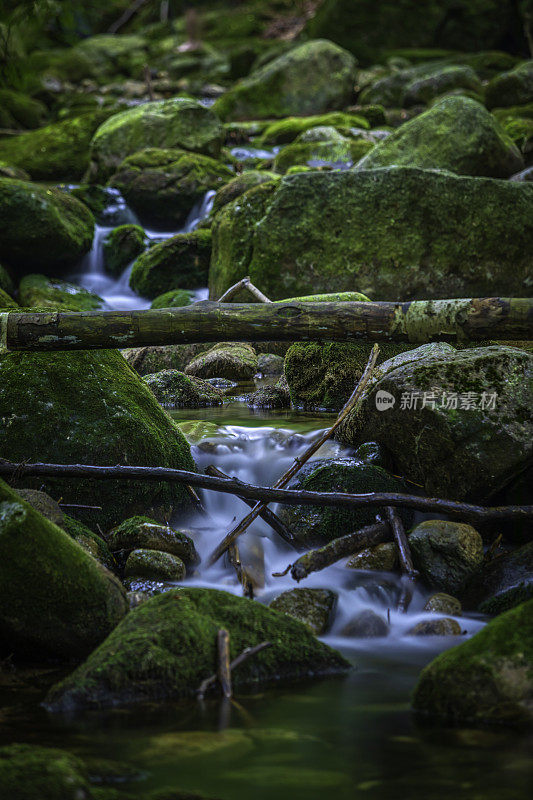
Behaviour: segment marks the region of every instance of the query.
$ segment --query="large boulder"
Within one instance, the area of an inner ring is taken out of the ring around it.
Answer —
[[[392,358],[378,367],[372,380],[365,390],[359,408],[348,416],[336,435],[343,443],[355,445],[370,438],[384,445],[392,455],[397,470],[408,479],[423,486],[428,494],[439,497],[482,499],[490,496],[527,467],[533,457],[533,424],[531,419],[533,355],[516,348],[500,346],[477,347],[457,351],[448,344],[429,344]],[[393,397],[384,410],[376,401],[377,392]]]
[[[110,184],[119,190],[131,208],[147,223],[176,228],[184,223],[195,204],[202,200],[208,190],[216,190],[234,177],[234,173],[227,167],[210,157],[177,149],[166,149],[148,148],[125,159],[111,179]]]
[[[63,750],[24,744],[11,744],[0,749],[0,796],[17,800],[89,800],[93,799],[88,779],[86,767],[78,758]]]
[[[176,425],[159,405],[151,392],[117,351],[75,351],[64,353],[11,353],[0,356],[0,452],[4,458],[17,462],[26,460],[73,464],[164,466],[185,469],[195,469],[189,447]],[[76,509],[76,516],[105,528],[134,513],[141,513],[153,506],[161,514],[188,502],[188,494],[180,486],[152,482],[83,480],[63,478],[46,479],[24,480],[25,485],[46,489],[53,496],[62,496],[66,502],[102,507],[102,511]]]
[[[533,260],[533,188],[531,184],[467,177],[409,167],[389,167],[358,172],[311,172],[286,176],[277,184],[267,183],[253,189],[220,211],[213,223],[213,249],[209,278],[210,297],[220,297],[224,291],[246,275],[272,299],[332,291],[358,290],[373,298],[405,300],[419,298],[486,296],[522,296],[530,285]]]
[[[111,230],[103,241],[103,247],[104,269],[111,275],[118,277],[131,262],[145,250],[145,232],[141,226],[134,224],[123,224]]]
[[[0,233],[0,258],[12,266],[23,268],[27,271],[52,267],[57,268],[73,265],[91,248],[94,231],[94,218],[86,206],[75,198],[59,190],[23,181],[0,177],[0,215],[2,222]]]
[[[173,590],[149,599],[130,613],[108,639],[71,675],[51,689],[46,700],[46,708],[55,711],[99,707],[194,696],[201,682],[212,674],[216,665],[217,635],[220,628],[229,630],[231,659],[237,657],[244,649],[268,640],[273,645],[242,664],[232,677],[236,690],[283,679],[292,679],[329,674],[346,670],[348,665],[338,653],[319,641],[299,622],[269,609],[258,603],[217,590],[192,588]]]
[[[427,520],[414,527],[409,536],[409,543],[415,567],[430,586],[452,594],[460,594],[469,579],[481,565],[483,560],[483,542],[479,533],[469,524],[441,520]]]
[[[222,127],[213,112],[194,100],[182,97],[175,97],[168,100],[156,101],[137,106],[112,116],[99,127],[94,136],[91,149],[92,171],[94,177],[101,180],[110,176],[126,157],[146,148],[180,148],[216,157],[220,150],[222,139]]]
[[[152,299],[174,289],[193,289],[205,286],[207,282],[211,251],[211,230],[200,229],[187,233],[181,233],[152,246],[138,257],[134,263],[129,282],[132,289],[139,294]]]
[[[533,59],[520,64],[513,69],[498,75],[489,82],[486,92],[486,101],[489,108],[517,106],[533,102]]]
[[[328,111],[341,109],[350,102],[353,91],[356,61],[351,54],[329,41],[317,40],[299,45],[255,70],[215,102],[214,110],[223,120],[265,119],[295,115],[321,114]]]
[[[533,599],[493,619],[486,627],[470,639],[459,646],[441,654],[422,671],[413,696],[413,707],[426,716],[437,717],[453,723],[481,725],[488,724],[530,724],[533,720],[533,673],[531,668],[533,656]]]
[[[74,659],[87,656],[113,629],[126,613],[128,607],[124,590],[119,581],[62,530],[43,516],[12,490],[7,484],[0,480],[0,630],[1,650],[4,656],[14,653],[36,660],[51,656],[63,659]]]
[[[480,103],[466,97],[452,96],[443,99],[427,111],[404,124],[376,146],[358,162],[356,169],[361,170],[392,166],[410,166],[423,168],[448,170],[457,174],[501,178],[506,178],[523,169],[524,162],[519,150],[495,119]]]

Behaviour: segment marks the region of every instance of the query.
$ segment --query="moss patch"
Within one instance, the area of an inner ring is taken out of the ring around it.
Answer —
[[[131,224],[125,224],[112,229],[103,242],[103,246],[104,266],[106,271],[113,276],[117,276],[121,275],[125,268],[139,255],[145,250],[145,234],[142,226]]]
[[[68,311],[87,311],[100,309],[104,306],[104,302],[101,298],[77,285],[60,280],[49,278],[44,275],[35,274],[26,276],[22,279],[19,288],[19,298],[21,306],[47,308]]]
[[[173,289],[193,289],[206,285],[211,253],[211,231],[202,229],[188,233],[178,234],[150,248],[135,261],[130,278],[130,285],[133,290],[142,296],[154,298]]]
[[[145,381],[160,403],[168,406],[184,408],[194,408],[218,405],[222,404],[223,393],[206,381],[196,377],[187,375],[177,370],[165,370],[146,376]]]

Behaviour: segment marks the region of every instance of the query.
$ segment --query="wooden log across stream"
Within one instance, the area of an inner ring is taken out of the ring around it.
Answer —
[[[138,311],[38,312],[9,311],[0,313],[0,351],[46,351],[88,349],[106,349],[206,342],[283,340],[287,341],[318,340],[341,341],[360,340],[423,343],[436,340],[482,340],[487,339],[520,340],[533,338],[533,298],[469,298],[463,299],[422,300],[408,302],[283,302],[238,304],[201,301],[187,307]]]

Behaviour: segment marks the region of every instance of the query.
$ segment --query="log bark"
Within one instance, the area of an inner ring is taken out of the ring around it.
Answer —
[[[38,313],[11,311],[0,313],[0,351],[49,351],[83,349],[106,349],[206,342],[240,341],[253,342],[273,340],[294,341],[316,340],[341,341],[360,340],[423,343],[428,341],[457,339],[478,340],[489,338],[520,340],[533,338],[533,299],[481,298],[404,302],[307,302],[228,304],[202,301],[188,307],[139,311],[45,312]]]

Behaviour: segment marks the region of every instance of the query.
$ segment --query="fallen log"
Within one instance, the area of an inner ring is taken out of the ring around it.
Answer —
[[[493,523],[504,520],[520,520],[533,519],[533,505],[519,506],[515,505],[487,507],[456,501],[398,493],[377,493],[357,494],[337,492],[321,492],[270,488],[248,484],[230,478],[224,479],[172,468],[131,466],[101,466],[74,464],[68,465],[45,463],[11,462],[0,459],[0,476],[19,479],[25,476],[44,477],[77,477],[82,479],[167,481],[173,483],[183,483],[198,487],[263,501],[292,505],[312,505],[349,508],[376,506],[410,507],[424,512],[443,514],[454,517]]]
[[[429,341],[457,339],[478,340],[488,339],[521,340],[533,338],[533,298],[474,298],[403,302],[294,302],[237,304],[202,301],[187,307],[138,311],[36,312],[9,311],[0,313],[0,351],[48,351],[86,349],[106,349],[175,344],[234,341],[255,342],[273,340],[295,341],[312,340],[346,341],[355,340],[425,343]]]

